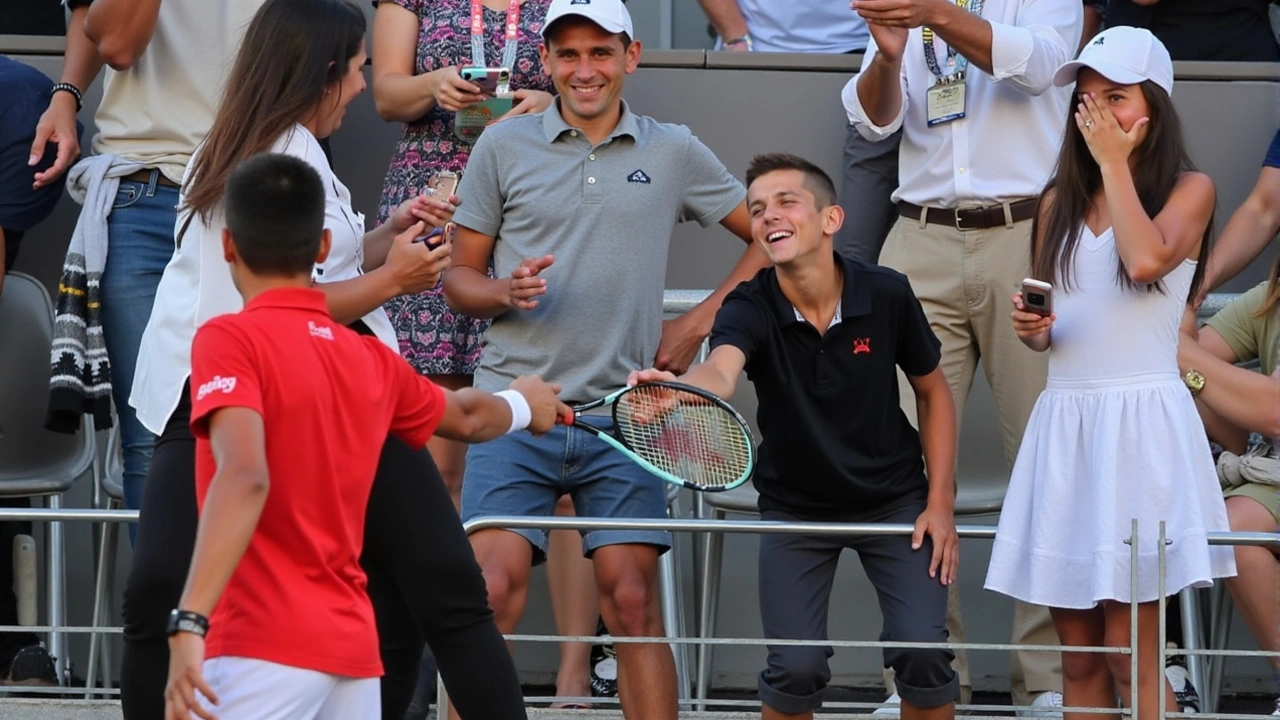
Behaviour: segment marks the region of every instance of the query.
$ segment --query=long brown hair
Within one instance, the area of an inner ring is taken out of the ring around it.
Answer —
[[[1072,266],[1084,221],[1094,197],[1102,188],[1101,172],[1075,122],[1076,102],[1072,101],[1068,110],[1065,136],[1053,177],[1040,197],[1032,231],[1031,272],[1034,277],[1067,287],[1073,284]],[[1144,81],[1138,85],[1150,109],[1147,135],[1135,150],[1133,180],[1143,209],[1152,219],[1162,210],[1182,174],[1196,169],[1187,150],[1180,121],[1169,95],[1152,81]],[[1194,296],[1202,281],[1211,244],[1213,220],[1211,216],[1203,237],[1190,292]],[[1116,283],[1131,290],[1140,288],[1126,272],[1122,262],[1117,262]],[[1163,284],[1158,282],[1145,287],[1147,291],[1163,291]]]
[[[183,208],[207,223],[223,195],[225,182],[240,161],[270,149],[283,133],[317,109],[327,89],[336,84],[348,73],[350,60],[360,52],[367,27],[362,11],[348,0],[267,0],[252,18],[226,83],[226,88],[211,129],[188,177]]]
[[[1268,279],[1266,295],[1260,307],[1251,314],[1256,318],[1262,318],[1273,312],[1280,303],[1280,257],[1272,267],[1270,275]]]

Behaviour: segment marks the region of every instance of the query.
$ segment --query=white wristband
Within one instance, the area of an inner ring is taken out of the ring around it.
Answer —
[[[517,391],[508,389],[493,394],[505,400],[511,409],[512,417],[512,422],[507,434],[526,429],[532,420],[531,409],[525,397]]]

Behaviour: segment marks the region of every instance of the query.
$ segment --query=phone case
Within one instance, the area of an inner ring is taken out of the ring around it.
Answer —
[[[454,135],[465,143],[473,143],[483,132],[489,123],[511,110],[514,104],[514,98],[510,96],[501,96],[476,103],[455,114]]]

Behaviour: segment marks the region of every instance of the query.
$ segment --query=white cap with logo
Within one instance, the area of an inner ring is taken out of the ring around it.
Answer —
[[[629,37],[634,38],[634,33],[631,17],[622,0],[552,0],[543,23],[543,37],[555,21],[567,16],[580,16],[592,21],[608,32],[613,33],[626,33]]]
[[[1076,79],[1079,69],[1085,67],[1091,68],[1109,80],[1126,85],[1131,85],[1150,80],[1171,95],[1174,81],[1174,72],[1171,58],[1167,49],[1149,30],[1125,26],[1116,26],[1101,32],[1084,47],[1076,60],[1065,63],[1054,74],[1054,84],[1060,87],[1072,84]]]

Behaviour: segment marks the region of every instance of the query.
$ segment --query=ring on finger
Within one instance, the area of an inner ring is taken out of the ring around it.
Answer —
[[[1093,119],[1088,119],[1084,121],[1084,126],[1087,128],[1092,127],[1093,123]]]

